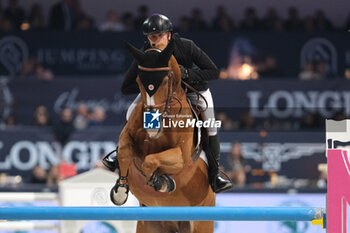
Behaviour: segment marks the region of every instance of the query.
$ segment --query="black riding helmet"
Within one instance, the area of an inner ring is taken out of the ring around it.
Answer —
[[[166,16],[159,14],[154,14],[152,15],[144,21],[143,26],[143,33],[144,35],[148,35],[163,32],[172,32],[173,30],[173,26],[171,22]]]

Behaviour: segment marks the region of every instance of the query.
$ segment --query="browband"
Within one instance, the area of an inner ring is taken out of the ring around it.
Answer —
[[[169,71],[170,69],[170,67],[165,67],[153,68],[149,68],[138,65],[138,69],[145,71]]]

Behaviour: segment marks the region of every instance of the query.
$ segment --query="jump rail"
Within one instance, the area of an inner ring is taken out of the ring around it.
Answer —
[[[2,207],[0,210],[0,219],[3,220],[134,220],[157,221],[187,221],[191,220],[202,221],[311,221],[323,218],[324,209],[320,208],[302,207],[119,207],[30,207],[9,207],[11,208]]]

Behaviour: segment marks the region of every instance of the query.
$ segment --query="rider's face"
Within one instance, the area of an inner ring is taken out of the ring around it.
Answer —
[[[151,34],[147,36],[148,39],[150,43],[151,47],[160,49],[164,49],[167,46],[170,39],[170,32],[160,32],[162,33]]]

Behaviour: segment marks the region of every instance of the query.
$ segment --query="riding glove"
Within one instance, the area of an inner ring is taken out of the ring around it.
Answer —
[[[182,80],[187,81],[189,77],[189,74],[188,69],[181,65],[179,65],[181,72],[181,76]]]

